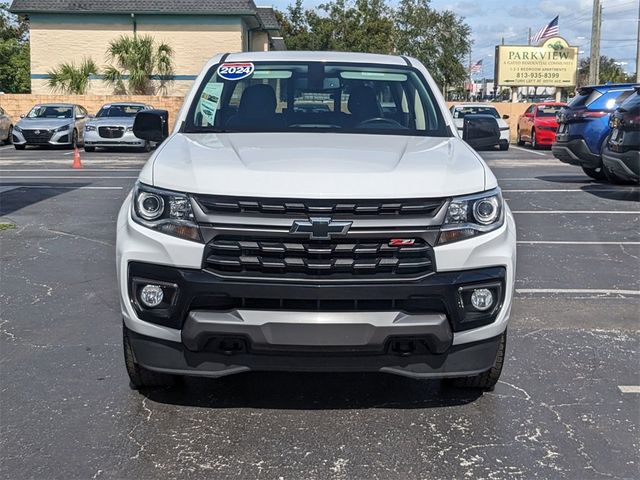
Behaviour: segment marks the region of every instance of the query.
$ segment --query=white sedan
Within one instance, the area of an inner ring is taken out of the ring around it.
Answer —
[[[510,139],[510,129],[509,124],[505,121],[510,117],[507,115],[501,116],[494,106],[487,104],[459,104],[451,107],[451,112],[453,116],[456,127],[461,135],[462,135],[465,114],[482,114],[494,116],[497,120],[500,131],[500,139],[498,145],[501,150],[508,150]]]

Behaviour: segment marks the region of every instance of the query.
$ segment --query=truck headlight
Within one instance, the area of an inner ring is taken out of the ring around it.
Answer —
[[[154,188],[138,182],[133,190],[132,209],[131,214],[134,221],[144,226],[161,232],[170,235],[189,240],[200,242],[202,241],[199,229],[194,217],[190,199],[186,194]]]
[[[504,222],[504,203],[500,189],[496,189],[478,194],[453,198],[448,207],[447,213],[437,243],[443,244],[470,238],[500,228]]]

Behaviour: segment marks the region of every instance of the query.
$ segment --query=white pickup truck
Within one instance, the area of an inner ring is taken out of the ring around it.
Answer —
[[[334,52],[252,52],[216,56],[205,67],[187,96],[170,135],[166,111],[141,111],[135,119],[134,134],[147,141],[162,142],[141,172],[137,184],[122,206],[117,227],[117,264],[124,334],[126,366],[133,388],[170,384],[183,375],[218,377],[252,370],[384,372],[419,378],[453,378],[456,386],[492,389],[501,372],[514,285],[516,254],[515,223],[491,170],[459,134],[436,84],[422,64],[408,57]],[[464,121],[469,140],[498,133],[470,115]]]

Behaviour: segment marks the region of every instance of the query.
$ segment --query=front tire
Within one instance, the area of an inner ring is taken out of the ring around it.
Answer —
[[[490,370],[473,376],[454,378],[450,380],[451,385],[456,388],[481,390],[486,391],[492,391],[499,380],[504,364],[506,345],[507,332],[506,331],[501,335],[499,346],[494,364]]]
[[[14,144],[14,148],[17,150],[25,150],[26,146],[26,144]]]
[[[85,144],[84,149],[84,151],[88,153],[95,152],[95,147],[87,146]]]
[[[500,151],[507,151],[509,148],[509,143],[507,142],[502,142],[504,143],[500,143],[499,146]]]
[[[70,147],[72,150],[78,147],[78,133],[76,129],[74,129],[72,135]]]
[[[5,145],[9,145],[12,143],[12,139],[13,125],[10,125],[8,130],[8,134],[7,137],[4,142]]]
[[[136,390],[145,388],[158,387],[169,387],[176,384],[177,377],[173,375],[152,371],[141,366],[136,363],[134,354],[129,337],[129,330],[123,323],[123,346],[126,369],[130,380],[130,384],[131,388]]]
[[[521,134],[519,128],[517,131],[517,138],[516,142],[518,146],[522,146],[521,147],[525,145],[525,143],[521,138]]]
[[[536,150],[539,148],[538,141],[537,143],[537,138],[535,130],[532,130],[531,137],[531,144],[533,149]]]
[[[152,148],[151,143],[152,142],[146,141],[143,147],[141,147],[140,151],[143,152],[147,153],[151,151]]]

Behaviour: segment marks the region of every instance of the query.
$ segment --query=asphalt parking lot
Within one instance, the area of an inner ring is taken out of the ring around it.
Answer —
[[[447,389],[438,381],[418,381],[381,374],[242,374],[217,380],[189,379],[181,389],[151,391],[144,395],[129,389],[122,358],[121,325],[116,289],[114,252],[116,215],[148,154],[129,152],[82,153],[84,170],[72,170],[70,151],[29,149],[20,153],[9,146],[0,146],[0,223],[16,225],[1,231],[0,401],[0,474],[6,479],[171,478],[262,479],[567,478],[571,479],[640,478],[640,380],[638,356],[640,333],[640,188],[593,182],[576,168],[557,162],[549,152],[512,148],[506,152],[481,152],[495,173],[517,220],[519,245],[516,298],[510,327],[505,370],[495,391],[483,395]]]

